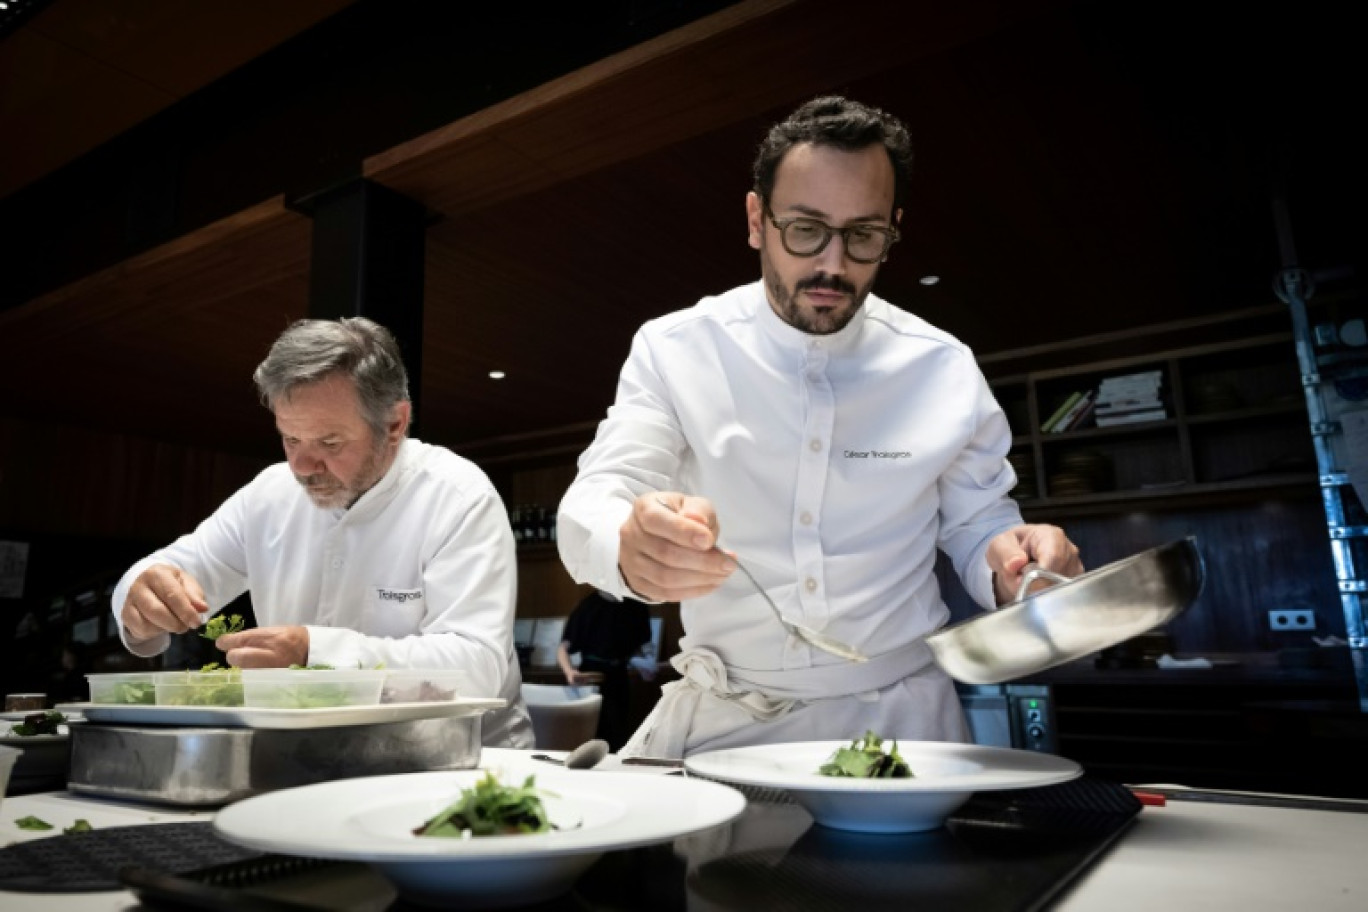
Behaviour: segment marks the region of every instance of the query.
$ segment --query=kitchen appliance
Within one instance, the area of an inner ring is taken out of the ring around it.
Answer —
[[[956,682],[956,689],[966,716],[974,743],[987,746],[1006,747],[1054,754],[1058,752],[1058,734],[1051,691],[1048,685],[996,684],[973,685]]]

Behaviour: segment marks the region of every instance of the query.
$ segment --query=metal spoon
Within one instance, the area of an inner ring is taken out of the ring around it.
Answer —
[[[609,746],[606,741],[599,739],[592,739],[580,745],[566,755],[563,760],[543,754],[533,754],[531,758],[558,765],[562,765],[568,769],[591,769],[603,760],[609,752]]]
[[[792,634],[821,650],[853,662],[862,663],[869,660],[862,652],[851,646],[803,625],[788,620],[752,574],[735,556],[714,545],[713,550],[727,557],[741,570],[781,624]],[[676,509],[662,499],[657,498],[658,502],[668,510],[678,514]]]

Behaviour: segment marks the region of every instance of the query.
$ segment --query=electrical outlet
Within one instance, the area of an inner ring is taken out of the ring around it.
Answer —
[[[1270,627],[1273,631],[1313,631],[1315,627],[1315,616],[1313,610],[1273,610],[1268,612]]]

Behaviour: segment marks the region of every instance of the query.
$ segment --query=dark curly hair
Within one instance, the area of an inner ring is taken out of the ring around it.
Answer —
[[[753,167],[754,192],[767,202],[770,198],[779,164],[791,148],[802,143],[831,146],[848,151],[857,151],[874,144],[882,144],[888,154],[895,178],[893,206],[895,210],[901,206],[911,169],[913,155],[909,133],[901,121],[884,111],[835,95],[815,98],[803,104],[784,120],[774,125],[761,143]]]

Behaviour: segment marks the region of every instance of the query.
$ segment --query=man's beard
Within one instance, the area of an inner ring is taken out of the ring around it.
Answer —
[[[330,473],[325,472],[306,476],[295,475],[296,479],[304,488],[311,501],[321,509],[349,509],[354,503],[380,480],[384,473],[380,466],[387,442],[383,437],[371,451],[357,473],[354,483],[346,484]]]
[[[764,277],[771,301],[782,319],[795,328],[813,335],[825,335],[838,332],[846,326],[860,309],[872,288],[873,278],[860,290],[841,277],[831,276],[821,273],[799,280],[791,290],[786,286],[770,262],[767,253],[762,250],[761,254]],[[825,311],[803,310],[797,299],[799,294],[806,289],[819,289],[836,291],[848,295],[849,305],[842,309]]]

